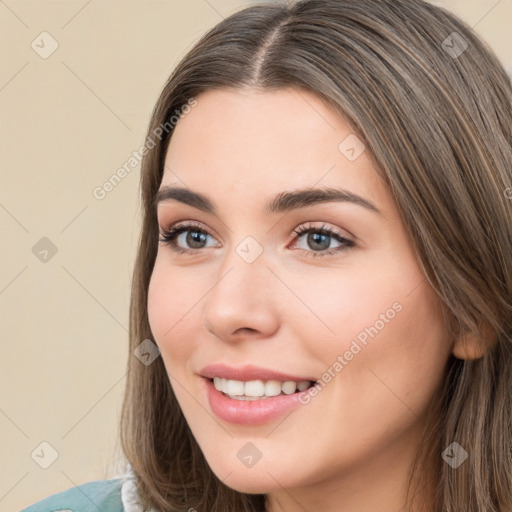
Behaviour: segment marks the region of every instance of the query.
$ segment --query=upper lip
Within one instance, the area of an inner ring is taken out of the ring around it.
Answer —
[[[252,365],[246,365],[242,367],[231,367],[223,363],[209,364],[200,370],[200,375],[210,379],[214,377],[226,378],[226,379],[243,381],[258,380],[262,380],[293,381],[297,382],[306,381],[311,381],[315,382],[317,379],[310,376],[301,376],[293,375],[265,368]]]

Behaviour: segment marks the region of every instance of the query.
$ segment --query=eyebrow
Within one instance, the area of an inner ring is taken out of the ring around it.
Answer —
[[[347,190],[335,188],[308,188],[300,190],[281,192],[272,198],[265,206],[265,213],[269,214],[286,212],[305,207],[317,204],[331,202],[342,202],[351,203],[365,208],[382,216],[382,212],[370,201],[354,193]],[[159,189],[152,206],[156,208],[159,203],[169,201],[177,201],[183,203],[210,214],[217,215],[216,208],[210,199],[206,196],[202,194],[183,187],[176,187],[164,186]]]

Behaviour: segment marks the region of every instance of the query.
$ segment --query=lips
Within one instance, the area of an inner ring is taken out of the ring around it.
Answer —
[[[248,426],[258,426],[277,419],[292,411],[292,409],[296,408],[302,403],[301,399],[308,391],[286,395],[281,395],[253,401],[243,401],[230,398],[223,393],[216,389],[212,381],[207,378],[203,378],[203,386],[211,411],[220,419],[229,423]]]
[[[222,363],[217,363],[208,365],[201,369],[198,373],[203,377],[210,379],[217,377],[241,381],[261,380],[265,381],[269,380],[286,381],[293,381],[297,382],[304,381],[309,381],[316,382],[317,378],[307,375],[288,374],[278,371],[252,365],[246,365],[242,367],[232,367]]]

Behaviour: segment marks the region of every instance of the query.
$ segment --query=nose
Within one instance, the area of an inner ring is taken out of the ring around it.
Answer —
[[[234,342],[249,338],[254,339],[270,337],[278,330],[280,318],[279,304],[283,302],[284,296],[279,300],[279,292],[278,287],[280,283],[273,272],[268,268],[262,253],[255,261],[248,263],[234,251],[232,255],[226,259],[210,291],[204,299],[204,309],[202,321],[204,328],[219,339],[230,342]]]

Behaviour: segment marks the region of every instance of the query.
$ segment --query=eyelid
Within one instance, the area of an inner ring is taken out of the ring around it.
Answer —
[[[350,234],[347,230],[343,230],[340,228],[331,226],[325,222],[319,221],[321,225],[315,225],[315,221],[310,221],[308,222],[302,223],[292,230],[292,236],[292,241],[297,238],[297,232],[300,231],[300,236],[309,231],[324,231],[328,232],[333,236],[335,235],[346,240],[355,241],[356,237]]]
[[[193,220],[186,219],[184,220],[178,220],[167,223],[158,223],[158,225],[160,232],[165,232],[176,229],[181,227],[189,229],[196,228],[201,231],[206,232],[210,236],[216,239],[219,239],[215,231],[209,227],[206,227],[202,222]]]

